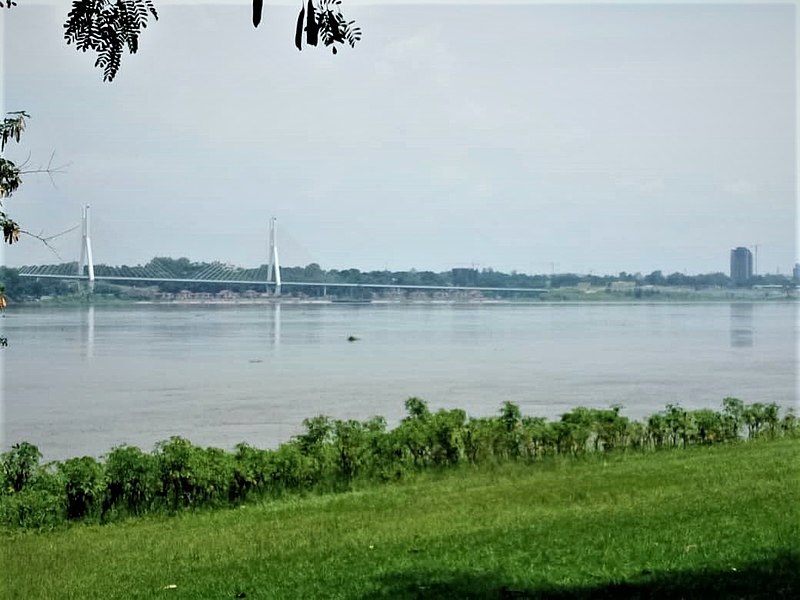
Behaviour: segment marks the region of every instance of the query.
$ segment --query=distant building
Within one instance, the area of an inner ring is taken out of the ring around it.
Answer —
[[[744,285],[753,277],[753,256],[749,249],[744,247],[738,247],[730,251],[730,276],[731,280],[734,285]]]
[[[793,269],[793,281],[796,283],[800,283],[800,263],[796,263]]]
[[[609,288],[611,292],[622,292],[633,291],[636,287],[636,281],[614,281],[610,283]]]

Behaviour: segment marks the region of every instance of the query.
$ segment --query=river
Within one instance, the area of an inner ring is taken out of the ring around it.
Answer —
[[[23,439],[38,445],[48,460],[86,454],[98,456],[123,442],[151,450],[155,442],[179,434],[199,444],[230,448],[240,441],[271,448],[302,430],[302,419],[320,414],[358,420],[381,414],[393,425],[404,415],[403,401],[410,396],[423,397],[433,409],[459,407],[474,417],[496,414],[503,400],[518,403],[524,414],[554,417],[576,406],[606,407],[621,403],[624,414],[638,418],[655,412],[672,402],[688,408],[718,408],[724,396],[736,396],[747,402],[776,402],[785,408],[797,406],[797,302],[756,303],[509,304],[375,304],[358,306],[325,304],[235,305],[142,305],[79,307],[12,307],[2,319],[2,330],[10,342],[3,351],[2,450]]]

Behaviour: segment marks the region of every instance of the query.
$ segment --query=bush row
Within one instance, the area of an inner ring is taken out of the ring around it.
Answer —
[[[364,421],[334,420],[321,415],[304,421],[305,432],[274,450],[262,450],[241,442],[233,452],[195,446],[181,436],[158,443],[152,453],[128,446],[115,447],[101,460],[83,457],[42,464],[38,447],[24,441],[0,456],[0,523],[8,527],[49,528],[71,521],[107,522],[127,516],[159,511],[170,512],[192,507],[234,506],[250,500],[274,498],[291,492],[348,490],[354,480],[379,481],[395,480],[420,470],[458,465],[520,461],[532,462],[559,455],[577,456],[592,452],[643,451],[740,441],[762,437],[800,436],[800,422],[790,409],[781,417],[777,404],[745,404],[737,398],[724,398],[721,412],[707,409],[689,411],[674,404],[640,422],[621,415],[619,405],[606,410],[575,408],[554,421],[523,415],[517,405],[505,401],[497,417],[470,418],[460,409],[431,412],[423,399],[409,398],[405,403],[407,416],[391,431],[381,416]]]

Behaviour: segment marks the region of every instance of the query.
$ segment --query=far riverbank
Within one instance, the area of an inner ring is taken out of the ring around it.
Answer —
[[[115,293],[86,293],[42,297],[34,299],[11,299],[10,305],[32,305],[141,304],[164,305],[253,305],[290,304],[317,305],[339,304],[346,305],[374,304],[409,305],[427,304],[438,305],[459,304],[482,305],[506,305],[562,303],[681,303],[711,302],[715,303],[797,301],[800,297],[797,288],[698,289],[667,287],[620,291],[609,291],[605,289],[556,288],[541,294],[510,293],[505,297],[485,296],[479,293],[437,291],[374,295],[362,298],[353,298],[344,294],[319,297],[285,294],[278,296],[268,293],[222,291],[215,293],[202,293],[164,294],[154,290],[117,286]]]

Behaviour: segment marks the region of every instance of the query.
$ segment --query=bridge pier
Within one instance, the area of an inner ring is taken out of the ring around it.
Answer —
[[[269,293],[269,286],[273,281],[273,274],[275,287],[273,296],[280,296],[281,290],[280,266],[276,241],[276,218],[272,217],[270,221],[269,230],[268,266],[266,288]]]
[[[94,293],[95,279],[94,265],[91,245],[90,228],[90,218],[89,213],[90,207],[88,204],[83,207],[82,214],[82,229],[81,252],[81,257],[78,266],[78,275],[82,277],[84,266],[88,266],[88,288],[90,293]]]

